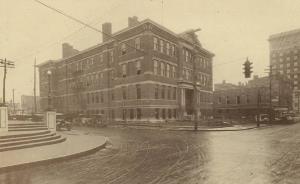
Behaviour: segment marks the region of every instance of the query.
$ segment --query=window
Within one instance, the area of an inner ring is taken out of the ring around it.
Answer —
[[[155,36],[153,42],[154,40],[154,50],[156,50],[157,52],[158,48],[158,40]]]
[[[109,54],[109,60],[110,62],[114,62],[113,53],[113,51],[110,51]]]
[[[126,120],[127,113],[126,109],[123,109],[122,119],[125,120]]]
[[[165,76],[165,65],[162,61],[161,63],[161,75],[164,76]]]
[[[126,77],[127,73],[127,66],[128,65],[124,64],[122,66],[122,77]]]
[[[172,117],[172,113],[171,109],[168,109],[168,118],[171,119]]]
[[[142,116],[141,112],[141,109],[139,107],[137,110],[137,119],[141,119],[141,114]]]
[[[111,113],[112,120],[116,119],[115,118],[115,110],[112,110]]]
[[[141,74],[141,63],[138,59],[138,61],[136,61],[136,73],[137,75]]]
[[[111,69],[110,74],[112,81],[115,77],[114,76],[114,70],[112,70]]]
[[[164,44],[163,40],[160,40],[160,52],[162,52],[163,54],[164,48]]]
[[[173,70],[172,71],[173,74],[172,75],[173,78],[176,78],[176,70],[175,66],[172,66]]]
[[[87,104],[89,104],[90,96],[89,92],[88,94],[87,92],[87,98],[86,96],[87,100]]]
[[[240,96],[236,96],[236,104],[240,104]]]
[[[140,49],[140,38],[138,37],[139,38],[135,38],[135,47],[136,49]]]
[[[122,87],[122,95],[124,101],[127,97],[126,91],[126,87]]]
[[[103,54],[100,54],[100,60],[99,58],[100,61],[98,62],[103,63]]]
[[[126,53],[126,45],[123,43],[121,46],[121,55],[125,55]]]
[[[167,71],[166,72],[166,76],[169,77],[170,77],[170,65],[168,64],[166,64]]]
[[[115,98],[114,95],[114,91],[112,89],[111,94],[111,99],[113,102]]]
[[[165,97],[165,86],[162,86],[161,94],[161,98],[164,99]]]
[[[168,43],[166,43],[166,54],[169,55],[170,55],[170,44]]]
[[[249,104],[250,103],[250,99],[248,94],[246,97],[246,103]]]
[[[189,60],[189,54],[188,50],[185,50],[185,61],[188,62]]]
[[[229,96],[226,96],[226,104],[230,104],[230,101]]]
[[[155,95],[154,93],[155,99],[158,99],[158,92],[159,94],[158,89],[159,87],[160,86],[156,85],[154,90],[155,92],[154,91]]]
[[[221,104],[222,101],[222,97],[218,97],[218,104]]]
[[[167,91],[167,99],[171,99],[171,87],[166,87],[168,88]]]
[[[91,102],[92,104],[95,103],[95,94],[93,93],[91,93]]]
[[[176,100],[177,92],[176,93],[177,90],[175,86],[173,89],[173,100]]]
[[[104,101],[104,97],[103,92],[100,92],[100,102],[103,103]]]
[[[134,109],[130,109],[130,119],[134,119]]]
[[[166,119],[166,116],[165,109],[162,109],[162,119]]]
[[[141,86],[140,85],[136,85],[136,87],[137,99],[141,99]]]
[[[175,120],[177,116],[177,109],[173,109],[173,116]]]
[[[154,60],[154,75],[158,75],[158,61],[156,60]]]
[[[175,46],[173,44],[171,47],[171,56],[175,56],[176,55]]]
[[[155,110],[155,118],[158,119],[159,119],[159,109],[157,107]]]

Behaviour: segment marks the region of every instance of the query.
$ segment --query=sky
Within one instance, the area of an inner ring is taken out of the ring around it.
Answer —
[[[248,56],[253,65],[254,75],[265,76],[265,70],[269,63],[269,46],[268,39],[270,35],[282,32],[300,28],[300,1],[296,0],[182,0],[41,0],[42,2],[61,10],[99,29],[104,22],[112,22],[113,33],[127,27],[127,19],[131,16],[136,16],[141,20],[148,18],[166,27],[176,33],[182,32],[188,29],[201,28],[197,35],[203,47],[215,54],[213,61],[214,83],[218,83],[224,80],[231,83],[246,82],[243,75],[242,65]],[[0,0],[0,58],[15,61],[16,68],[8,70],[6,92],[8,102],[12,97],[12,89],[15,89],[15,101],[20,101],[20,95],[33,95],[33,66],[35,58],[38,64],[50,59],[56,59],[61,58],[61,43],[68,42],[80,51],[102,42],[101,34],[83,26],[41,5],[34,0]],[[2,89],[3,68],[0,68],[0,85]]]

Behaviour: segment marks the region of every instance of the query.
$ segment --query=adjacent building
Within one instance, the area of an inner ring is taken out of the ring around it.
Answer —
[[[270,77],[260,77],[256,76],[246,84],[239,83],[239,85],[230,84],[224,81],[220,84],[215,84],[215,88],[214,95],[214,115],[217,117],[226,117],[230,118],[241,117],[253,117],[258,114],[269,114],[270,110],[275,113],[278,112],[289,111],[292,107],[292,86],[290,82],[286,79],[279,75],[272,77],[271,82],[271,95],[270,92]]]
[[[116,121],[156,121],[182,119],[193,114],[195,109],[199,116],[210,116],[212,112],[212,87],[213,83],[212,70],[212,61],[214,54],[203,48],[195,33],[196,29],[177,34],[149,19],[138,21],[138,17],[129,17],[128,22],[128,27],[112,34],[112,23],[106,23],[102,24],[103,38],[102,43],[82,51],[78,51],[68,44],[63,44],[63,53],[61,59],[47,61],[39,65],[41,107],[44,111],[49,107],[56,109],[56,111],[64,113],[91,114],[103,114],[107,120]]]
[[[300,63],[300,29],[296,29],[298,30],[294,30],[277,34],[272,35],[269,37],[270,51],[270,64],[273,74],[279,73],[287,78],[291,80],[293,87],[293,107],[294,111],[299,112],[299,105],[300,83]]]

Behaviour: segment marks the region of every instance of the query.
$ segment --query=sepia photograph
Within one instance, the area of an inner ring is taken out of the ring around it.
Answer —
[[[0,184],[300,184],[300,1],[292,0],[124,0],[0,0]]]

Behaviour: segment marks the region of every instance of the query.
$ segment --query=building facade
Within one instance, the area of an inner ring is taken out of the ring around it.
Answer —
[[[169,119],[181,119],[193,113],[193,103],[196,99],[195,109],[203,116],[210,115],[212,111],[212,59],[214,55],[210,52],[203,48],[194,31],[190,30],[180,34],[176,34],[164,27],[148,19],[139,22],[137,17],[129,17],[128,22],[128,27],[113,34],[111,23],[102,24],[103,38],[103,43],[79,52],[69,45],[63,47],[63,58],[58,60],[50,60],[39,65],[41,107],[45,110],[49,105],[49,98],[51,104],[58,112],[69,113],[96,114],[103,114],[107,120],[116,121],[159,121]],[[65,48],[67,48],[70,54],[65,54]],[[51,75],[47,75],[47,71],[51,71]]]
[[[258,76],[254,76],[254,79],[247,82],[247,84],[241,84],[237,85],[225,83],[221,84],[215,84],[219,87],[214,91],[214,115],[217,117],[229,117],[227,118],[243,117],[241,116],[253,118],[256,114],[268,114],[271,112],[277,114],[284,111],[288,111],[292,109],[292,85],[286,80],[279,76],[273,77],[271,81],[271,95],[270,92],[270,77],[264,77],[258,78]]]
[[[299,112],[299,105],[300,83],[300,29],[294,30],[277,34],[272,35],[269,37],[270,51],[270,64],[273,74],[279,73],[287,78],[291,80],[293,87],[293,109],[295,112]]]

